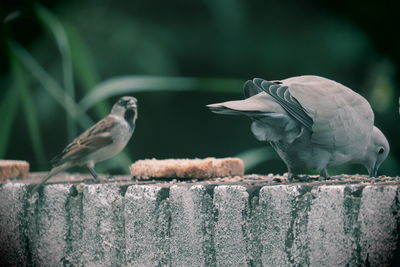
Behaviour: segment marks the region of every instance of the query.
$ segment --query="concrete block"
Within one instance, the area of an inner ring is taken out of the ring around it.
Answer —
[[[399,183],[365,184],[321,184],[307,183],[271,185],[266,186],[243,184],[222,185],[217,183],[158,183],[154,185],[136,184],[124,181],[120,183],[88,184],[46,184],[39,192],[37,199],[27,199],[27,184],[12,182],[0,184],[0,266],[394,266],[399,263],[400,219]]]
[[[345,219],[346,215],[343,203],[345,196],[344,192],[345,186],[322,186],[313,189],[311,192],[312,196],[311,206],[308,216],[307,234],[308,248],[307,250],[308,254],[309,265],[314,266],[349,266],[352,251],[351,232],[349,236],[345,229]]]
[[[30,252],[26,245],[27,244],[27,240],[23,223],[25,217],[24,196],[26,193],[26,185],[7,183],[5,184],[0,184],[0,266],[25,266],[30,256]]]
[[[65,203],[66,215],[67,231],[65,239],[66,243],[65,254],[64,258],[62,260],[64,266],[81,266],[84,258],[82,256],[84,244],[83,246],[83,228],[82,221],[84,216],[83,209],[83,194],[81,186],[71,186],[70,188],[69,195]]]
[[[81,260],[80,264],[86,266],[120,266],[124,264],[125,260],[125,252],[124,213],[123,198],[117,185],[109,184],[103,184],[99,185],[82,185],[82,233],[80,253],[81,255]]]
[[[27,201],[27,217],[29,220],[25,222],[26,229],[28,233],[29,246],[32,257],[32,264],[38,266],[62,266],[66,254],[68,229],[69,227],[66,205],[69,196],[70,186],[68,185],[53,184],[45,187],[39,191],[39,198],[34,202]]]
[[[263,266],[291,266],[296,259],[292,259],[292,251],[296,252],[296,240],[302,234],[299,230],[304,214],[303,210],[306,209],[302,206],[307,206],[309,200],[300,194],[299,186],[286,186],[281,185],[277,186],[263,187],[259,193],[259,208],[255,216],[255,220],[257,224],[260,248],[261,248],[260,263]],[[306,204],[301,205],[300,200],[302,196]],[[296,205],[299,206],[299,210],[296,210]]]
[[[245,227],[246,219],[245,214],[248,207],[248,194],[245,187],[233,185],[235,186],[219,186],[214,189],[214,204],[216,212],[215,233],[214,242],[216,257],[216,265],[221,266],[247,266],[248,264],[247,253],[248,255],[245,234]]]
[[[129,186],[125,194],[124,203],[125,206],[124,213],[126,245],[125,249],[126,263],[129,266],[164,266],[169,264],[169,249],[168,245],[169,238],[168,234],[169,227],[168,188],[156,186],[134,186]]]
[[[171,217],[170,241],[171,243],[171,266],[210,266],[215,264],[215,252],[213,246],[214,212],[212,200],[213,198],[212,191],[208,192],[206,187],[201,185],[196,185],[191,187],[185,186],[171,186],[170,191]]]
[[[394,254],[399,245],[399,213],[400,203],[398,186],[367,186],[363,189],[358,220],[360,224],[360,235],[361,261],[363,265],[372,266],[392,266],[392,261],[395,255]]]

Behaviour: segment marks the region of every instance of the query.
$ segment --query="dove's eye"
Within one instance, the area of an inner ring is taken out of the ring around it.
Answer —
[[[380,154],[382,154],[384,152],[384,148],[380,148],[378,152]]]

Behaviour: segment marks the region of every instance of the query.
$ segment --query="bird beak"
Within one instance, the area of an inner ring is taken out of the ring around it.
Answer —
[[[376,163],[373,168],[369,173],[369,177],[377,177],[378,169],[379,168]]]
[[[127,109],[132,109],[130,110],[136,109],[137,106],[136,102],[132,101],[131,100],[128,104],[127,102],[126,108],[127,106]]]

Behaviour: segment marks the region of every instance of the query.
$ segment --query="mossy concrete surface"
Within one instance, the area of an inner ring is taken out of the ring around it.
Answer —
[[[98,184],[70,183],[48,184],[40,190],[37,198],[27,198],[30,185],[14,181],[0,184],[0,266],[392,266],[399,263],[396,256],[399,251],[400,209],[400,183],[325,184],[321,183],[273,184],[251,184],[177,183],[136,184],[132,181]]]

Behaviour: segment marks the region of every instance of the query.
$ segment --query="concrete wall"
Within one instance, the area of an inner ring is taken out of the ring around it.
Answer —
[[[0,184],[0,266],[201,266],[389,266],[394,263],[399,244],[400,213],[399,185],[281,185],[265,186],[217,185],[147,185],[107,184],[79,185],[49,184],[39,191],[39,199],[30,201],[26,198],[27,186],[19,183]]]

